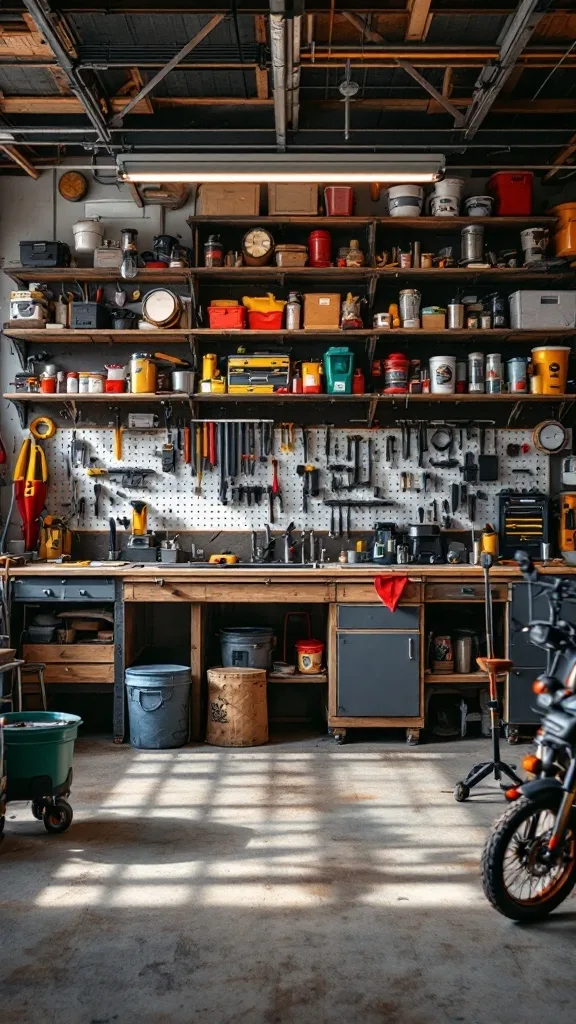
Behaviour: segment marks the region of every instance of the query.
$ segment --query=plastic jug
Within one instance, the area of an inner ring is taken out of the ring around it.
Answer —
[[[352,390],[353,362],[353,353],[348,347],[331,346],[324,354],[323,361],[326,380],[326,390],[328,394],[350,394]]]

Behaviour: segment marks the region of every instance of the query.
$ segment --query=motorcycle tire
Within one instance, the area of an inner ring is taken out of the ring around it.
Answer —
[[[524,797],[514,803],[494,825],[488,837],[483,853],[481,869],[483,886],[486,897],[495,909],[504,916],[517,922],[528,923],[542,920],[565,900],[576,884],[576,833],[574,815],[571,824],[572,834],[570,854],[563,871],[555,883],[544,893],[531,899],[516,899],[510,892],[504,879],[504,858],[520,827],[538,813],[549,811],[553,816],[557,814],[562,796],[561,792],[548,791],[532,799]]]

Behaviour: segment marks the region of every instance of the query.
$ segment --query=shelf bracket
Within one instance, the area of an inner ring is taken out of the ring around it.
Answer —
[[[370,398],[368,411],[367,418],[367,423],[368,427],[372,427],[378,404],[379,399],[379,395],[372,395]]]
[[[29,414],[28,407],[24,403],[20,403],[16,401],[9,399],[11,405],[14,407],[17,414],[20,425],[24,430],[28,425],[28,418]]]
[[[26,370],[27,356],[27,342],[21,339],[10,338],[11,351],[12,355],[15,352],[18,358],[22,370]]]

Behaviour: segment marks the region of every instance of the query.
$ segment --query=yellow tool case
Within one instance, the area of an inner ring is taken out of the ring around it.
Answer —
[[[258,355],[241,355],[228,357],[228,390],[229,394],[250,393],[270,393],[289,387],[290,377],[290,356],[271,354],[260,354]]]

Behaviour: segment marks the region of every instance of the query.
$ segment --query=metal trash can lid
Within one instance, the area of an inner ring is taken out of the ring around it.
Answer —
[[[187,683],[191,682],[191,670],[189,666],[166,664],[132,666],[126,670],[125,677],[126,685],[131,685],[143,687],[155,687],[172,684]]]

